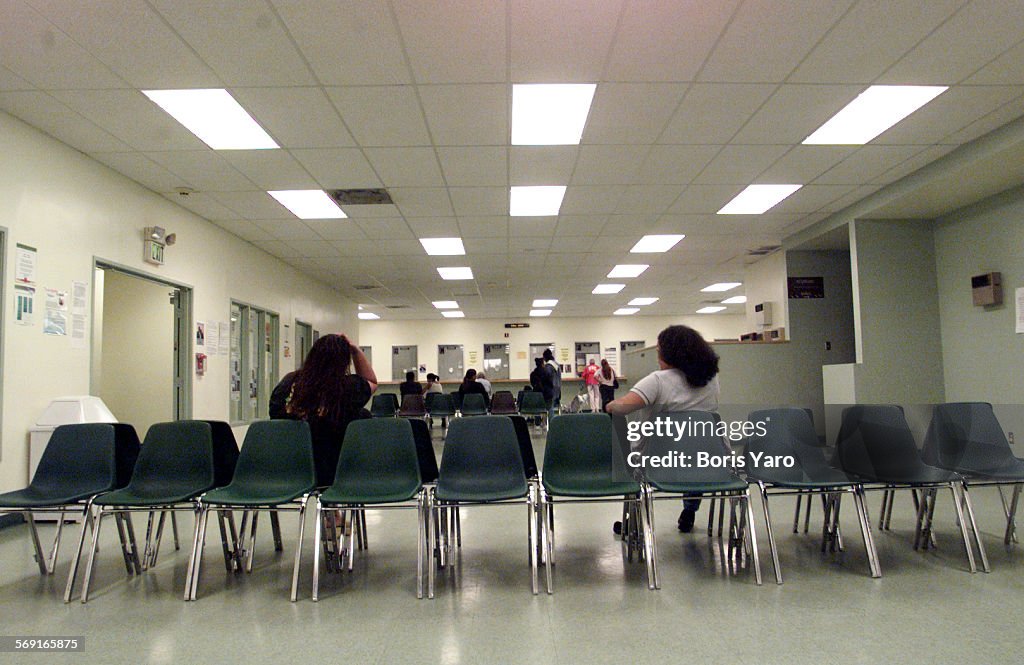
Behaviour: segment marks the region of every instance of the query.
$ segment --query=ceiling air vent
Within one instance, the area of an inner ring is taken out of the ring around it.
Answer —
[[[367,291],[382,288],[377,285],[369,285],[364,284],[360,285],[355,285],[351,287],[357,291]]]
[[[408,305],[402,304],[398,304],[396,305],[386,305],[384,306],[388,309],[406,309],[411,307]]]
[[[370,188],[366,189],[336,189],[327,191],[330,197],[340,205],[375,205],[392,204],[394,203],[388,191],[383,188]]]
[[[782,247],[779,245],[768,245],[753,249],[747,250],[747,255],[752,256],[764,256],[773,253]]]

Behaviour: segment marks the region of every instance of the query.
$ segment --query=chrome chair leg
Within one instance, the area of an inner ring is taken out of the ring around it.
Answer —
[[[1017,541],[1017,537],[1015,525],[1015,516],[1017,509],[1022,488],[1021,484],[1015,484],[1014,487],[1011,500],[1008,508],[1005,507],[1005,498],[1004,501],[1004,508],[1006,515],[1007,525],[1004,537],[1004,543],[1008,546]],[[1000,487],[1000,495],[1002,499],[1002,490]]]
[[[783,581],[777,547],[773,532],[770,516],[768,494],[766,488],[763,482],[759,482],[758,485],[760,493],[768,538],[776,582],[781,585]]]
[[[153,540],[155,517],[156,514],[154,510],[149,510],[147,518],[147,525],[143,553],[141,559],[143,570],[146,570],[149,566],[149,562],[151,558],[151,552],[153,544]]]
[[[175,511],[170,511],[172,529],[175,549],[175,551],[180,551],[180,544],[178,528]]]
[[[970,542],[964,517],[962,507],[962,500],[959,492],[962,488],[962,484],[957,481],[950,482],[948,486],[953,496],[957,517],[960,528],[964,546],[968,560],[970,572],[974,574],[977,570],[972,546]]]
[[[281,536],[281,532],[278,514],[275,510],[270,513],[271,525],[275,548],[275,551],[279,552],[283,551],[283,545]]]
[[[551,504],[551,498],[546,493],[542,487],[538,492],[540,500],[540,515],[542,522],[541,542],[544,553],[543,559],[545,572],[546,590],[549,595],[553,594],[553,580],[551,554],[553,549],[550,536],[552,528],[549,507]]]
[[[866,555],[868,560],[870,577],[875,578],[881,577],[881,574],[877,559],[877,552],[875,551],[873,539],[870,532],[870,518],[867,512],[863,494],[861,488],[854,487],[849,489],[853,496],[853,500],[857,514]]]
[[[714,536],[713,535],[715,512],[715,502],[712,498],[709,502],[708,519],[708,526],[707,530],[709,538]]]
[[[190,595],[192,601],[196,601],[202,560],[205,547],[205,539],[210,510],[215,510],[209,506],[203,505],[198,520],[196,534],[196,543],[194,551],[194,563],[192,567],[192,577]]]
[[[301,559],[305,522],[305,513],[309,496],[308,494],[300,499],[298,534],[296,545],[296,551],[292,577],[291,600],[293,602],[297,601],[297,596]]]
[[[538,553],[538,545],[536,515],[535,488],[529,486],[527,494],[528,532],[528,537],[530,550],[529,555],[529,563],[531,570],[531,589],[533,595],[538,595],[539,590],[538,586],[538,569],[537,565]]]
[[[153,567],[156,565],[161,544],[163,531],[168,511],[162,511],[158,520],[152,549],[148,566]],[[170,511],[173,517],[173,511]]]
[[[88,601],[88,597],[92,574],[95,562],[95,555],[98,548],[100,531],[104,514],[103,508],[101,507],[94,521],[93,535],[90,552],[84,577],[81,598],[83,604]]]
[[[119,542],[120,542],[123,561],[128,575],[134,574],[134,568],[130,553],[128,541],[124,525],[124,518],[122,512],[113,511],[115,522],[118,532]]]
[[[245,573],[251,573],[256,545],[256,536],[259,511],[257,510],[252,510],[250,537],[249,536],[248,547],[245,565]]]
[[[197,502],[193,509],[194,519],[193,535],[192,542],[186,574],[184,597],[184,601],[188,602],[192,600],[194,596],[193,592],[194,576],[193,572],[198,557],[197,550],[199,537],[199,533],[202,517],[203,507],[201,503]],[[230,565],[227,572],[231,572]]]
[[[428,532],[427,538],[428,560],[427,572],[428,582],[428,598],[432,600],[435,596],[434,588],[435,584],[435,556],[437,544],[434,514],[435,514],[433,487],[427,493],[426,510],[428,514],[427,526]]]
[[[92,499],[89,499],[83,511],[81,531],[75,557],[72,559],[64,594],[64,603],[69,603],[73,594],[79,566],[87,531],[91,524],[95,531],[95,525],[91,517],[92,511]]]
[[[423,583],[423,569],[425,556],[426,540],[426,519],[425,494],[422,488],[420,492],[417,496],[417,525],[418,529],[417,534],[417,599],[422,599],[424,594]]]
[[[25,513],[29,526],[34,550],[34,557],[37,563],[41,575],[48,575],[48,571],[45,557],[43,553],[42,547],[34,517],[31,511]]]
[[[323,537],[323,521],[322,506],[318,496],[314,498],[315,504],[314,513],[315,517],[314,534],[314,541],[312,585],[311,598],[313,602],[318,602],[319,577],[320,573],[320,556],[322,544],[321,540]]]
[[[964,504],[978,551],[982,566],[983,572],[990,573],[990,567],[987,555],[977,526],[974,512],[968,489],[967,483],[965,481],[961,487]]]
[[[798,491],[796,495],[796,504],[793,523],[793,529],[792,531],[795,535],[799,530],[799,524],[801,512],[801,508],[803,493]]]
[[[880,511],[879,529],[885,530],[885,519],[887,506],[890,498],[890,494],[889,490],[884,490],[882,493],[882,503]]]
[[[143,568],[139,557],[137,544],[130,512],[124,513],[124,521],[130,544],[131,561],[137,574],[141,575]]]
[[[808,494],[806,504],[803,530],[805,535],[808,533],[809,529],[810,518],[812,503],[810,494]]]
[[[757,546],[756,531],[753,515],[749,487],[742,499],[745,508],[746,516],[746,530],[748,533],[750,552],[752,557],[755,574],[755,581],[758,586],[762,586],[762,576],[760,566],[759,554]]]
[[[642,491],[641,500],[645,503],[648,517],[648,529],[650,540],[649,553],[653,575],[654,590],[661,589],[660,580],[660,575],[658,566],[657,545],[655,510],[655,504],[653,496],[653,492],[649,486],[641,484]]]

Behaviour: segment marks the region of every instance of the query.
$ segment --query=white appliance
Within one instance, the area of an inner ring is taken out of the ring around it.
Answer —
[[[53,399],[37,420],[35,425],[29,429],[29,458],[28,481],[30,482],[37,468],[44,450],[55,428],[60,425],[83,423],[117,423],[117,419],[99,397],[91,396],[69,396]]]

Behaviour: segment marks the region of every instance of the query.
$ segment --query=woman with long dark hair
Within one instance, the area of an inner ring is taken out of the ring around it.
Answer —
[[[606,406],[606,411],[614,415],[625,415],[645,408],[645,420],[653,419],[658,413],[690,410],[717,411],[719,404],[718,355],[697,331],[684,325],[675,325],[662,330],[658,337],[658,358],[660,369],[639,380],[622,398],[613,401]],[[685,532],[692,531],[699,500],[684,500],[684,508],[678,519],[678,530]]]
[[[467,394],[474,393],[481,394],[485,402],[489,407],[489,396],[484,385],[480,383],[476,380],[477,374],[476,370],[471,368],[467,370],[462,383],[458,388],[458,392],[463,396]]]
[[[377,387],[377,378],[369,362],[358,346],[352,345],[345,335],[327,334],[314,343],[300,369],[285,376],[274,390],[270,402],[270,418],[286,418],[306,420],[311,428],[318,486],[329,486],[333,481],[341,446],[348,422],[370,416],[364,407]],[[350,364],[354,369],[354,373],[349,373]]]
[[[604,407],[614,400],[614,392],[617,385],[617,377],[616,373],[609,363],[607,359],[602,359],[600,368],[596,376],[598,381],[601,403]],[[600,410],[604,410],[603,406]]]

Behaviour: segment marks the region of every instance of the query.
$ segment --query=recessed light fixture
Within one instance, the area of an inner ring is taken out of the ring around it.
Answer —
[[[359,312],[357,317],[361,320],[375,320],[380,319],[380,316],[374,313],[370,312]]]
[[[754,215],[764,213],[801,188],[801,184],[755,184],[747,187],[716,213],[721,215],[732,214],[741,214]]]
[[[804,140],[802,144],[833,145],[863,145],[899,122],[946,90],[946,86],[876,85],[868,88]]]
[[[703,292],[722,292],[727,291],[742,285],[742,283],[734,282],[724,282],[722,283],[714,283],[700,290]]]
[[[725,299],[720,302],[723,304],[743,304],[747,302],[747,298],[744,294],[740,296],[735,296]]]
[[[635,298],[628,302],[628,305],[633,306],[643,306],[650,305],[658,301],[660,299],[657,297],[639,297]]]
[[[594,294],[618,294],[625,286],[624,284],[598,284],[591,293]]]
[[[270,195],[300,219],[338,219],[348,217],[323,190],[281,190],[266,192]]]
[[[708,306],[697,310],[697,314],[710,314],[719,312],[728,308],[720,306]]]
[[[612,315],[632,315],[638,312],[640,308],[632,307],[628,307],[624,308],[620,308],[614,311]]]
[[[553,307],[557,305],[558,301],[557,299],[535,299],[532,304],[532,307],[537,308],[549,308]]]
[[[458,305],[457,301],[451,300],[447,301],[433,301],[432,303],[435,308],[440,309],[458,309]]]
[[[420,242],[428,255],[439,256],[466,255],[462,239],[457,237],[449,238],[421,238]]]
[[[443,280],[469,280],[473,279],[473,274],[470,267],[438,267],[437,270]]]
[[[682,234],[674,235],[645,235],[636,243],[630,251],[632,253],[661,253],[669,251],[676,244],[686,236]]]
[[[144,94],[211,148],[217,150],[268,149],[279,148],[278,144],[266,133],[234,98],[225,89],[187,89],[183,90],[142,90]]]
[[[516,145],[579,145],[597,84],[515,84],[513,90],[511,144]]]
[[[557,216],[566,190],[566,186],[513,186],[510,190],[510,216]]]
[[[442,315],[446,318],[465,318],[464,312],[457,310],[450,310],[448,311],[442,311]]]
[[[608,278],[633,278],[638,276],[644,272],[650,266],[645,264],[620,264],[615,266],[607,275]]]
[[[552,313],[552,309],[531,309],[528,316],[535,317],[544,317],[548,316]]]

